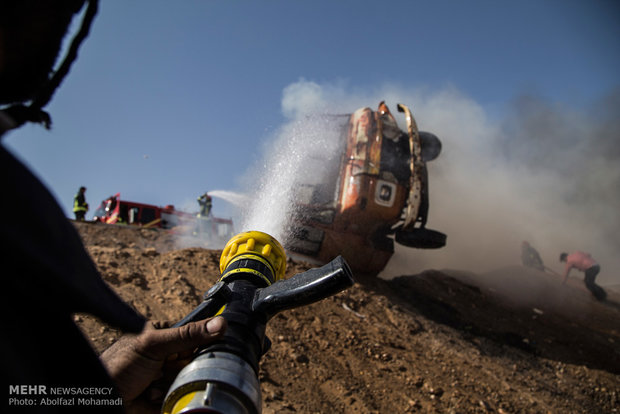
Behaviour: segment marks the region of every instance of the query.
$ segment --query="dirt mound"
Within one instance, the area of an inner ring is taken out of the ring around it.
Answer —
[[[504,269],[484,275],[453,271],[429,271],[388,281],[356,275],[357,284],[348,290],[314,305],[283,312],[268,323],[267,333],[273,344],[260,363],[264,413],[380,413],[435,412],[457,413],[486,412],[508,413],[519,412],[544,413],[618,412],[620,400],[620,297],[612,292],[606,304],[597,303],[578,284],[562,287],[557,277],[517,267]],[[219,251],[196,248],[178,249],[174,236],[161,231],[78,223],[77,227],[88,249],[104,278],[121,297],[150,319],[174,323],[198,305],[202,295],[218,278]],[[120,334],[88,316],[80,315],[76,319],[97,350],[102,351]],[[289,261],[287,277],[312,267],[306,263]]]

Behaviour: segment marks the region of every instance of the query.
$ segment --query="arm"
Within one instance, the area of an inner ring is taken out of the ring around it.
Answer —
[[[563,277],[563,282],[561,283],[565,284],[566,283],[571,269],[572,269],[573,265],[569,262],[567,262]]]

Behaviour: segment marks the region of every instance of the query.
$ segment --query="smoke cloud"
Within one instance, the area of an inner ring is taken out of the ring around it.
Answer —
[[[480,105],[455,88],[433,90],[386,85],[371,91],[350,91],[345,85],[313,83],[302,79],[284,89],[281,110],[291,120],[279,130],[268,147],[282,150],[269,152],[262,169],[264,183],[257,196],[261,201],[261,209],[246,220],[246,228],[261,228],[279,238],[291,199],[287,189],[299,175],[310,175],[320,180],[320,170],[310,168],[307,159],[328,158],[336,151],[339,131],[329,131],[334,126],[315,114],[347,114],[367,105],[374,109],[384,99],[404,130],[405,119],[396,111],[396,103],[403,103],[411,108],[421,130],[435,133],[443,143],[443,153],[429,164],[430,204],[428,227],[448,234],[447,246],[437,250],[416,250],[398,246],[382,277],[416,273],[426,269],[456,269],[482,272],[520,263],[520,244],[525,239],[538,249],[546,265],[558,272],[564,270],[558,259],[560,253],[581,250],[588,252],[600,263],[602,269],[597,282],[604,284],[619,283],[620,220],[618,214],[620,203],[620,148],[617,144],[620,133],[620,90],[614,91],[587,109],[577,109],[550,102],[535,96],[517,97],[502,119],[492,119]]]

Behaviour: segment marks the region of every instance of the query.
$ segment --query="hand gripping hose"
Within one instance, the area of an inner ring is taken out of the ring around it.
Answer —
[[[167,393],[162,410],[165,414],[198,413],[244,414],[260,414],[262,409],[258,369],[260,358],[270,348],[270,341],[265,335],[266,323],[280,311],[310,304],[335,294],[351,286],[354,282],[351,271],[343,258],[339,256],[328,264],[296,275],[287,280],[283,280],[286,264],[284,249],[276,239],[262,232],[251,231],[239,234],[230,240],[223,251],[220,263],[221,279],[205,294],[203,302],[174,326],[181,326],[189,322],[220,314],[227,320],[228,328],[221,339],[199,351],[198,355],[180,372]]]

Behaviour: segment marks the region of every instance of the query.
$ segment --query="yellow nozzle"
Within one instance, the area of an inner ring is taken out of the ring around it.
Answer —
[[[234,260],[240,256],[252,255],[262,257],[271,268],[275,279],[274,282],[283,279],[286,268],[286,255],[282,246],[275,238],[265,233],[258,231],[249,231],[238,234],[229,240],[223,250],[220,261],[220,271],[223,276],[226,269]]]

